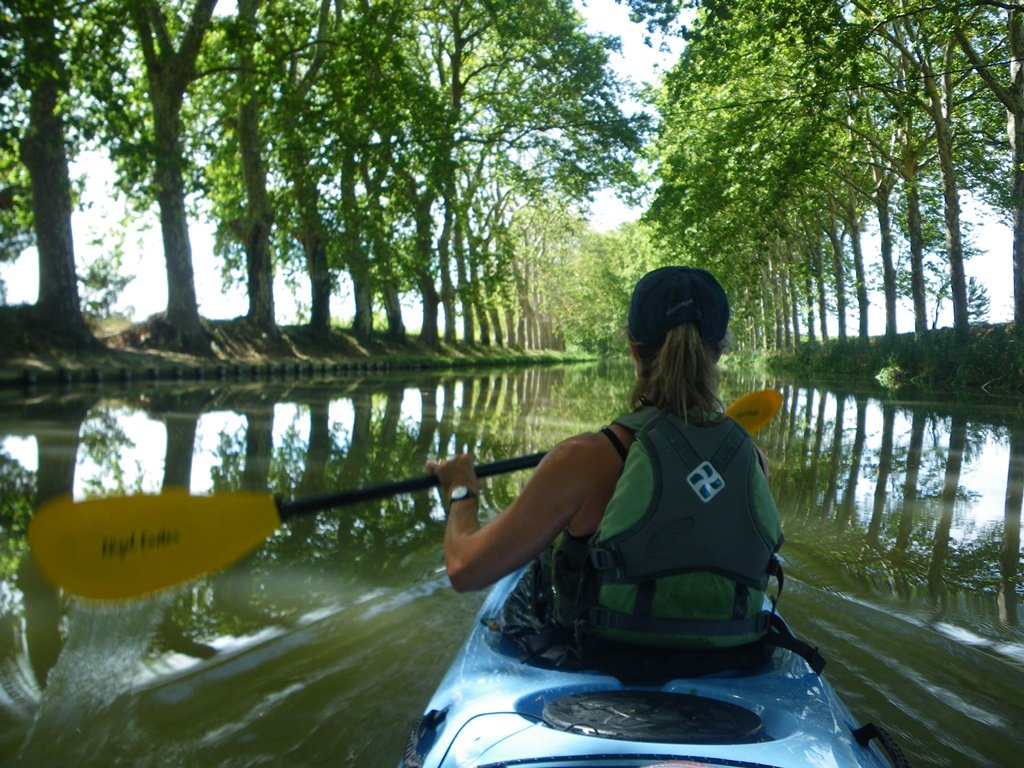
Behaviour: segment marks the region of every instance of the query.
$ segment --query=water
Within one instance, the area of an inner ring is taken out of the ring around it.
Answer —
[[[38,501],[71,491],[77,498],[187,486],[195,493],[225,493],[246,488],[298,497],[421,475],[425,458],[467,449],[486,462],[544,450],[568,434],[599,427],[620,410],[630,378],[627,367],[587,366],[449,375],[427,374],[248,384],[141,384],[28,395],[5,393],[0,405],[0,764],[16,766],[223,766],[396,765],[407,734],[461,643],[481,598],[452,593],[442,571],[443,510],[431,491],[294,519],[241,562],[150,598],[112,605],[70,599],[47,584],[32,563],[23,531]],[[772,462],[771,482],[784,518],[786,580],[780,608],[797,632],[820,647],[828,660],[826,675],[855,714],[891,729],[917,766],[1016,766],[1024,744],[1024,633],[1021,628],[1020,519],[1024,469],[1024,416],[1016,405],[886,401],[878,396],[780,384],[786,398],[783,410],[757,438]],[[525,472],[487,480],[483,503],[492,512],[513,498]],[[776,382],[727,380],[727,400]]]

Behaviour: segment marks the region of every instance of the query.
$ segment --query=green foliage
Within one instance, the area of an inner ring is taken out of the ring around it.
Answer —
[[[94,258],[86,267],[79,277],[81,288],[83,309],[90,315],[100,318],[109,318],[115,316],[114,307],[126,287],[134,280],[133,276],[124,273],[123,268],[124,251],[123,236],[119,239],[106,242],[111,250]],[[129,315],[134,311],[131,307],[126,307],[123,312]]]
[[[611,357],[622,354],[627,341],[624,331],[631,292],[636,282],[648,271],[664,264],[664,255],[658,253],[651,240],[648,228],[630,223],[611,233],[588,232],[580,238],[570,257],[559,271],[557,302],[553,309],[554,315],[561,317],[568,348]]]
[[[119,414],[113,410],[102,410],[89,417],[81,425],[81,442],[84,455],[102,470],[88,479],[84,484],[87,495],[126,494],[132,492],[140,492],[143,477],[138,464],[133,468],[137,475],[134,483],[129,480],[130,473],[125,464],[125,451],[134,448],[135,444],[119,424]]]
[[[829,0],[782,2],[698,0],[625,0],[634,17],[653,31],[683,32],[689,45],[654,97],[660,120],[652,153],[660,183],[647,218],[653,243],[603,243],[567,221],[563,236],[551,230],[554,216],[531,237],[521,221],[552,205],[572,215],[599,186],[635,193],[641,181],[634,165],[652,125],[645,113],[627,114],[622,98],[632,94],[607,66],[617,40],[585,33],[573,4],[557,0],[504,4],[473,0],[325,4],[315,0],[281,3],[246,0],[196,28],[211,3],[144,0],[87,4],[0,2],[0,261],[29,245],[26,186],[16,158],[33,82],[56,77],[71,157],[84,148],[102,148],[118,167],[118,184],[136,210],[149,209],[160,190],[153,171],[160,160],[185,176],[188,214],[213,218],[225,284],[247,281],[247,248],[253,229],[273,227],[274,264],[293,284],[312,275],[330,290],[343,271],[365,288],[378,327],[384,288],[426,299],[438,291],[449,324],[456,315],[529,316],[549,330],[546,343],[602,352],[615,345],[618,323],[596,309],[602,299],[612,306],[645,263],[693,263],[714,269],[734,299],[736,345],[773,345],[778,315],[794,300],[799,316],[819,301],[833,308],[855,281],[850,224],[870,221],[883,201],[895,215],[896,255],[903,257],[912,230],[905,203],[911,175],[923,193],[924,284],[934,309],[950,296],[934,125],[929,116],[927,65],[952,76],[949,113],[957,177],[976,197],[1012,211],[1005,107],[981,70],[1008,84],[1011,70],[1003,10],[984,3],[912,7],[886,0],[846,5]],[[108,313],[120,284],[118,244],[105,243],[106,256],[81,275],[88,309]],[[52,22],[58,73],[30,67],[30,19]],[[181,107],[180,153],[157,149],[156,119]],[[255,104],[259,139],[248,155],[256,170],[241,161],[240,110]],[[245,189],[247,173],[261,174],[269,195],[269,213]],[[620,269],[599,255],[619,248],[644,254]],[[839,273],[834,272],[823,237],[830,230],[840,235]],[[987,297],[976,291],[968,300],[971,322],[985,318]],[[905,258],[897,266],[897,292],[906,296],[912,286]],[[323,300],[303,296],[301,315],[308,318]],[[954,42],[959,31],[974,44],[976,60]],[[884,270],[868,265],[868,287],[881,283]],[[199,50],[198,64],[171,53]],[[563,287],[565,271],[579,278]]]
[[[15,158],[0,149],[0,263],[13,261],[20,257],[23,251],[34,243],[34,234],[31,228],[31,212],[28,198],[30,190],[25,170]]]
[[[921,285],[935,307],[950,297],[958,310],[965,301],[948,277],[968,254],[956,244],[963,231],[952,196],[964,189],[1008,212],[1021,201],[1007,198],[1010,156],[1005,127],[1010,85],[1004,13],[987,4],[913,7],[882,0],[848,6],[828,0],[770,3],[747,0],[726,4],[695,0],[687,34],[690,44],[666,78],[656,103],[662,118],[655,148],[660,186],[647,216],[663,249],[718,271],[737,300],[736,317],[761,329],[752,339],[768,347],[775,343],[774,326],[823,303],[834,314],[845,295],[862,286],[893,288],[893,301]],[[921,244],[924,263],[860,264],[850,258],[855,236],[881,227],[895,239],[894,257],[905,257],[911,237]],[[679,4],[634,0],[629,6],[653,23],[678,20]],[[923,221],[919,231],[906,208],[911,183],[919,192]],[[837,232],[842,254],[831,264],[831,243],[822,251],[823,233]],[[984,317],[984,298],[978,295],[969,314],[972,323]],[[753,277],[763,289],[745,292],[744,285]]]
[[[27,470],[15,459],[4,451],[0,451],[0,579],[10,583],[22,560],[27,555],[28,545],[26,533],[33,510],[33,501],[35,497],[35,474]]]
[[[988,290],[983,284],[974,277],[970,277],[968,280],[967,290],[968,294],[968,314],[971,322],[976,324],[987,321],[991,306],[991,301]]]
[[[777,373],[798,374],[814,380],[850,379],[865,382],[873,379],[889,390],[956,393],[971,397],[980,390],[989,393],[1018,393],[1024,389],[1024,338],[1009,325],[980,325],[973,328],[968,341],[959,340],[952,329],[931,331],[918,338],[911,334],[902,334],[893,339],[833,341],[826,343],[803,343],[791,354],[777,354],[766,358],[767,369]]]
[[[214,452],[218,462],[211,469],[212,490],[217,493],[241,490],[245,466],[245,436],[241,428],[232,433],[222,432],[218,438],[218,444]]]

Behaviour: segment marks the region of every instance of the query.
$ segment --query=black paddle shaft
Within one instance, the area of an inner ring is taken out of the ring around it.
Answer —
[[[278,511],[282,521],[300,515],[317,512],[351,504],[385,498],[399,494],[415,492],[438,486],[438,478],[431,474],[398,481],[367,486],[362,488],[288,500],[276,499]],[[477,477],[482,478],[534,467],[544,458],[545,452],[536,453],[479,465],[475,469]]]

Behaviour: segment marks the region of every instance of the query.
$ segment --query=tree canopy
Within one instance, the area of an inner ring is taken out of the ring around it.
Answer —
[[[276,334],[275,276],[288,275],[307,288],[302,301],[311,334],[326,338],[342,281],[352,286],[352,331],[404,337],[408,305],[420,307],[419,337],[430,346],[461,339],[489,345],[604,348],[622,312],[600,316],[593,308],[622,308],[629,283],[646,268],[673,261],[716,270],[733,297],[738,344],[785,349],[808,339],[867,335],[872,288],[882,293],[886,334],[895,335],[898,302],[910,300],[917,333],[926,333],[939,306],[950,301],[958,334],[983,318],[988,296],[964,272],[973,244],[960,214],[965,194],[994,206],[1013,226],[1015,321],[1024,319],[1024,133],[1022,4],[977,0],[946,9],[891,0],[710,1],[706,0],[624,0],[636,22],[685,39],[685,49],[642,110],[626,111],[630,88],[608,64],[619,41],[589,32],[571,0],[503,4],[485,0],[239,0],[140,1],[75,5],[62,0],[0,0],[0,258],[10,259],[33,242],[41,259],[38,317],[74,343],[92,340],[82,311],[105,311],[117,289],[123,244],[113,232],[102,263],[89,267],[76,260],[70,225],[78,193],[68,165],[85,151],[100,152],[116,167],[119,187],[136,211],[158,211],[169,298],[162,316],[181,350],[209,350],[196,299],[189,224],[212,219],[224,279],[247,288],[247,321],[261,334]],[[636,194],[644,162],[655,169],[656,190],[642,226],[603,236],[586,230],[583,216],[592,194],[605,187]],[[878,250],[865,248],[867,233],[877,233]]]
[[[752,320],[752,340],[769,347],[785,347],[830,333],[825,319],[834,316],[839,337],[849,336],[848,315],[859,318],[857,336],[867,336],[868,284],[882,288],[886,335],[895,335],[898,299],[911,298],[917,334],[927,331],[929,318],[944,300],[951,300],[955,330],[963,337],[970,323],[983,318],[988,298],[966,279],[964,264],[973,250],[961,215],[965,193],[994,206],[1014,226],[1015,323],[1024,322],[1024,220],[1022,216],[1024,111],[1019,103],[1022,4],[971,2],[950,7],[907,3],[902,0],[805,0],[783,3],[743,0],[727,3],[694,1],[685,31],[689,44],[661,88],[658,105],[661,121],[655,148],[660,186],[645,219],[657,229],[659,245],[674,249],[680,259],[715,263],[740,297],[740,312]],[[631,0],[630,6],[653,19],[678,18],[679,4]],[[863,238],[870,229],[878,232],[878,263],[866,264]],[[763,290],[744,291],[753,278]]]

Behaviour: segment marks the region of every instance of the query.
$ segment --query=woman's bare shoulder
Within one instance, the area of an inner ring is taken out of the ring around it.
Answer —
[[[556,445],[550,450],[545,462],[551,464],[557,464],[561,466],[574,465],[584,468],[591,468],[603,464],[616,465],[621,464],[621,460],[615,447],[608,437],[598,432],[587,432],[578,434],[565,439]]]

